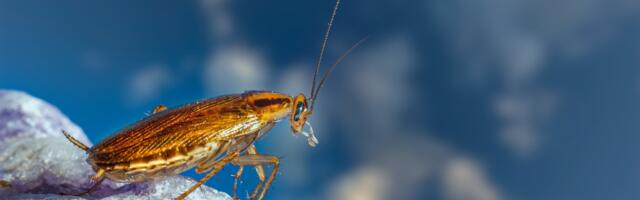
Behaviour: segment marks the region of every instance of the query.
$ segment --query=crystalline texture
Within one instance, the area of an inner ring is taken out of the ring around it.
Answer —
[[[20,138],[43,138],[51,136],[61,136],[61,130],[65,130],[84,143],[91,144],[86,136],[80,128],[74,124],[55,107],[39,99],[22,92],[7,90],[0,90],[0,143],[13,139]],[[1,151],[3,146],[0,146]]]
[[[0,188],[0,199],[155,199],[165,199],[174,198],[194,184],[194,180],[181,176],[175,176],[156,181],[132,184],[112,183],[107,180],[90,196],[78,197],[64,194],[74,194],[85,190],[92,185],[87,177],[95,173],[86,162],[86,154],[66,140],[61,133],[62,129],[68,131],[71,135],[87,145],[91,144],[80,128],[74,124],[55,107],[41,100],[22,92],[7,90],[0,90],[0,181],[7,181],[11,186],[7,188]],[[226,194],[206,186],[202,186],[189,195],[187,199],[232,199]]]

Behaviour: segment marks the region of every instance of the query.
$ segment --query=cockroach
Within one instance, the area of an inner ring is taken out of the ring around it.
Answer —
[[[92,192],[105,178],[117,182],[131,183],[159,179],[163,177],[179,174],[194,167],[197,173],[210,172],[195,184],[175,199],[183,199],[213,176],[227,164],[239,166],[235,178],[232,197],[236,199],[237,182],[242,174],[244,166],[254,166],[260,181],[248,198],[262,199],[275,178],[280,162],[277,156],[258,153],[254,143],[268,132],[280,120],[288,117],[292,132],[306,136],[309,145],[314,146],[319,143],[308,120],[312,114],[318,94],[328,76],[343,59],[356,47],[367,38],[361,40],[346,51],[324,74],[317,85],[316,80],[331,29],[340,1],[336,2],[324,35],[319,57],[316,64],[309,98],[301,93],[294,97],[282,93],[267,91],[249,91],[239,94],[226,95],[196,102],[170,109],[162,105],[155,108],[150,115],[119,131],[92,147],[87,146],[63,131],[68,140],[88,154],[87,161],[96,173],[91,179],[94,183],[92,188],[78,195],[83,195]],[[267,164],[273,166],[270,174],[266,178],[264,168]],[[303,130],[307,125],[309,131]]]

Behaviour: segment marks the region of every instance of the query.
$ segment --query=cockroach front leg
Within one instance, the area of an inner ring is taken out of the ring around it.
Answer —
[[[249,154],[240,156],[232,160],[231,163],[238,166],[244,166],[249,165],[256,166],[257,172],[258,166],[262,167],[264,165],[273,165],[273,168],[260,193],[257,199],[262,200],[267,191],[274,179],[277,172],[279,168],[279,160],[276,156],[260,154]],[[254,193],[250,197],[250,199],[254,199],[256,194],[261,185],[264,179],[262,179],[260,184],[255,188]],[[264,173],[262,173],[262,177],[264,177]],[[258,172],[259,176],[260,178],[260,172]]]

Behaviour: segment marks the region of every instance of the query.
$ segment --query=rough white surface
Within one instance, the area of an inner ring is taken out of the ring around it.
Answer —
[[[65,130],[85,144],[91,144],[80,128],[74,124],[56,108],[41,100],[22,92],[6,90],[0,90],[0,180],[11,183],[10,188],[0,188],[0,199],[110,199],[170,199],[175,197],[197,182],[192,179],[180,176],[167,177],[163,180],[133,184],[113,183],[107,180],[91,195],[80,197],[62,194],[73,194],[84,191],[91,186],[88,176],[95,174],[86,161],[86,154],[66,140],[60,131]],[[202,186],[189,195],[187,199],[231,199],[227,194],[206,186]]]
[[[168,199],[177,197],[184,191],[191,187],[195,182],[194,180],[180,176],[172,176],[159,181],[147,182],[134,185],[124,186],[124,188],[129,187],[134,187],[126,192],[113,195],[104,198],[104,200],[134,199]],[[202,186],[190,194],[186,199],[231,199],[229,195],[206,186]]]
[[[2,143],[2,151],[0,151],[0,179],[6,181],[10,182],[12,186],[9,190],[1,190],[0,194],[10,192],[36,192],[54,193],[58,192],[67,193],[79,193],[83,185],[90,185],[88,177],[94,173],[85,161],[86,155],[76,147],[69,144],[64,137],[32,138],[25,137],[15,139]]]
[[[60,136],[63,129],[87,145],[91,144],[86,136],[80,128],[74,124],[55,107],[37,98],[31,96],[23,92],[8,90],[0,90],[0,142],[5,142],[12,139],[25,137],[32,138],[42,138],[52,136]],[[1,152],[3,146],[0,147]]]

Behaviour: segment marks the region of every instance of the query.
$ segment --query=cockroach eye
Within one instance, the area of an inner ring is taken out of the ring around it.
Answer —
[[[300,115],[302,112],[304,108],[304,102],[298,102],[298,104],[296,106],[294,117],[294,121],[299,121]]]

